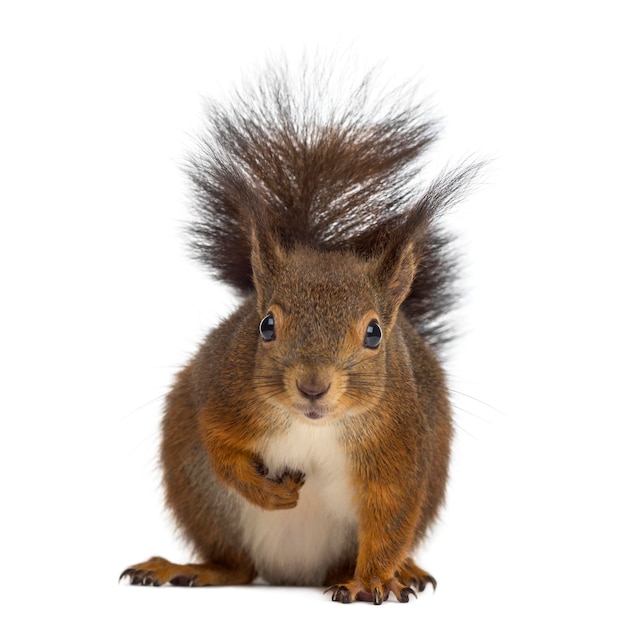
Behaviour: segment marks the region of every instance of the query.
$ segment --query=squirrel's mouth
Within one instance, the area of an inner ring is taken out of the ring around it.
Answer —
[[[304,412],[304,416],[309,419],[313,420],[317,420],[322,418],[324,417],[324,413],[319,411],[313,410],[308,411]]]
[[[306,419],[314,421],[318,421],[326,417],[330,412],[330,407],[323,405],[317,405],[314,403],[303,406],[299,406],[298,409],[300,412]]]

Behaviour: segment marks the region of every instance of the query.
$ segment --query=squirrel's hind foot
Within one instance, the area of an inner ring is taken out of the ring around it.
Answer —
[[[404,583],[413,587],[420,592],[424,591],[427,585],[428,584],[432,585],[435,592],[437,585],[436,579],[430,574],[421,568],[417,566],[411,558],[407,558],[402,566],[396,572],[396,578]]]
[[[250,569],[233,569],[207,564],[194,564],[180,565],[172,563],[160,557],[155,557],[125,569],[118,580],[128,577],[131,585],[158,586],[168,583],[174,586],[200,586],[246,584],[252,582],[255,576],[254,572]]]

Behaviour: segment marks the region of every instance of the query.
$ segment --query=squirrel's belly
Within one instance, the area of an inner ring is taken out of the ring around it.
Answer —
[[[264,511],[244,501],[240,520],[245,547],[250,553],[260,576],[273,584],[323,585],[328,570],[350,556],[355,559],[357,535],[357,521],[347,459],[344,450],[337,442],[337,434],[334,425],[309,424],[295,421],[285,435],[269,441],[260,452],[271,474],[277,475],[285,468],[304,471],[307,479],[300,491],[298,504],[294,509],[279,511]]]

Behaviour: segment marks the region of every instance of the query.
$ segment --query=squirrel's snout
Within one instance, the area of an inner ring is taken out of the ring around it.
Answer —
[[[323,397],[327,393],[331,386],[331,383],[323,383],[301,382],[296,380],[296,385],[298,390],[306,399],[313,400],[317,400]]]

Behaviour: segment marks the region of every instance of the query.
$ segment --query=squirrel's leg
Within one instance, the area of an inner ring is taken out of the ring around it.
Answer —
[[[270,475],[270,471],[261,458],[248,447],[237,446],[230,442],[246,441],[251,444],[247,433],[236,433],[235,430],[240,428],[239,421],[227,420],[227,416],[216,414],[215,410],[210,414],[210,407],[203,409],[206,415],[202,420],[199,414],[199,419],[204,425],[201,432],[205,447],[208,451],[213,470],[222,482],[233,488],[252,504],[266,510],[284,510],[294,508],[297,504],[300,490],[305,483],[305,474],[294,469],[285,469],[277,475]],[[229,424],[226,429],[214,426],[214,424]]]
[[[386,483],[382,485],[370,483],[362,493],[359,503],[359,549],[354,579],[347,583],[334,585],[328,589],[334,601],[349,603],[356,600],[369,601],[380,604],[387,599],[392,592],[399,602],[409,602],[409,595],[416,595],[416,590],[422,590],[428,582],[435,586],[435,579],[426,572],[417,567],[408,556],[417,526],[420,520],[422,493],[413,501],[410,493],[396,493],[399,489],[391,489]]]
[[[121,574],[120,578],[129,577],[131,585],[158,586],[167,583],[176,586],[238,585],[251,583],[257,575],[250,561],[246,566],[240,564],[234,568],[211,564],[191,564],[181,565],[172,563],[160,557],[154,557],[144,562],[134,565],[128,568]]]

